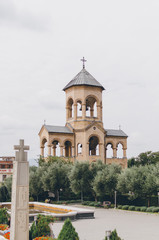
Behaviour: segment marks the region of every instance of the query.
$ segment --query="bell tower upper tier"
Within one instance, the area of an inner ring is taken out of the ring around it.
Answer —
[[[103,86],[87,71],[86,70],[84,65],[83,64],[83,69],[67,84],[63,90],[65,91],[66,95],[66,122],[71,124],[73,128],[78,129],[84,128],[85,127],[94,121],[98,122],[101,126],[103,126],[102,115],[102,91],[105,90]]]

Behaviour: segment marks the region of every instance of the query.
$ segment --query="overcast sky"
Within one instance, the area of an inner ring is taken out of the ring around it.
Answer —
[[[13,145],[17,144],[22,137],[30,147],[29,156],[30,162],[34,163],[32,159],[36,159],[40,152],[38,133],[45,119],[48,125],[65,125],[65,94],[61,89],[83,68],[80,60],[83,56],[87,59],[86,68],[106,89],[103,93],[104,128],[118,129],[120,123],[122,130],[128,134],[128,157],[136,156],[140,153],[148,150],[159,151],[159,0],[153,0],[69,0],[26,0],[0,0],[0,114],[0,156],[14,155]]]

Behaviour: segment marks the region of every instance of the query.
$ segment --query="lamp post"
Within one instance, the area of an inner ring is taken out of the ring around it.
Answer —
[[[159,205],[159,191],[158,193],[158,207]]]
[[[108,240],[110,240],[111,232],[109,229],[107,232],[106,230],[106,236]]]
[[[117,200],[116,202],[117,198],[117,191],[115,191],[115,209],[117,206]]]

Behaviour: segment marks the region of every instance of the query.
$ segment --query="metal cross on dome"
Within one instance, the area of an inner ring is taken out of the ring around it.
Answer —
[[[85,62],[87,61],[84,57],[80,60],[83,62],[83,69],[85,69]]]

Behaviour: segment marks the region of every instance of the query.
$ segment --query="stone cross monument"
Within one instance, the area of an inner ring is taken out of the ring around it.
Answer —
[[[19,151],[16,151],[16,161],[14,161],[13,173],[12,186],[12,195],[11,214],[11,229],[10,240],[29,240],[29,164],[27,160],[27,152],[23,151],[25,150],[29,150],[29,146],[24,146],[24,140],[20,140],[20,144],[15,146],[14,145],[14,149]]]

